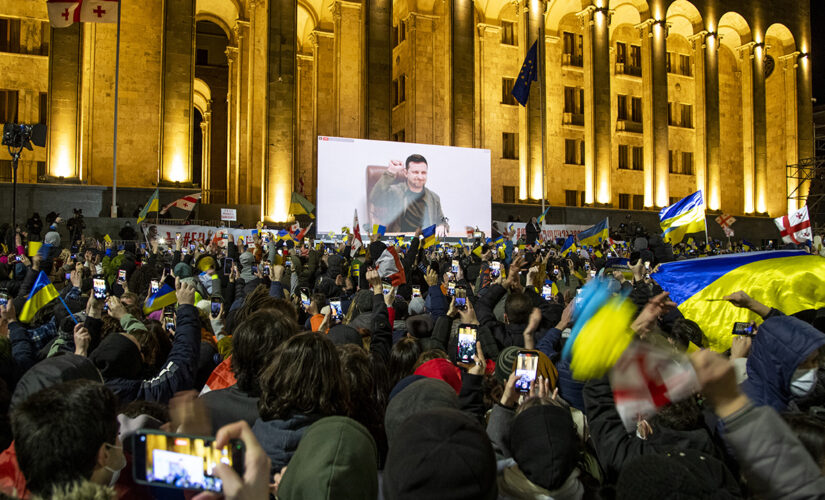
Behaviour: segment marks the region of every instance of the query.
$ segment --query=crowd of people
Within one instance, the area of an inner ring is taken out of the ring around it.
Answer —
[[[825,309],[789,316],[732,289],[726,299],[763,317],[755,336],[736,336],[728,353],[710,352],[702,328],[679,312],[650,275],[664,261],[742,250],[719,243],[671,246],[641,231],[623,245],[612,242],[563,254],[560,242],[542,242],[533,227],[524,238],[478,239],[459,245],[425,245],[420,229],[403,243],[373,235],[358,249],[352,236],[335,244],[279,237],[262,226],[248,242],[231,238],[200,242],[155,240],[114,243],[85,236],[85,224],[75,216],[70,243],[61,244],[59,216],[43,222],[38,215],[7,238],[0,263],[0,450],[0,492],[12,498],[190,498],[192,494],[145,484],[135,477],[136,435],[141,428],[215,438],[218,447],[240,439],[245,447],[242,472],[220,463],[213,472],[223,483],[223,496],[234,499],[369,498],[404,499],[437,498],[496,499],[825,498]],[[605,280],[614,293],[626,293],[640,311],[632,325],[638,340],[689,356],[702,390],[691,398],[667,405],[629,431],[619,417],[608,377],[578,381],[562,352],[574,319],[576,292],[590,280]],[[31,310],[44,275],[58,293],[24,322],[22,312]],[[44,232],[38,252],[26,251]]]

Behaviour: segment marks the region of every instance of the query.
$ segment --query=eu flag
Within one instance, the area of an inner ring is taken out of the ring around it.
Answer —
[[[537,81],[538,73],[537,48],[537,40],[528,51],[517,79],[513,86],[511,93],[518,103],[526,107],[529,95],[530,87],[533,81]]]

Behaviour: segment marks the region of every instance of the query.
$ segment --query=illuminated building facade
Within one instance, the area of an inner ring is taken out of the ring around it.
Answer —
[[[206,202],[259,205],[266,220],[287,220],[290,192],[299,190],[314,198],[317,135],[326,135],[486,148],[492,151],[492,202],[501,204],[541,198],[543,178],[546,197],[553,206],[605,206],[635,210],[655,209],[704,188],[709,208],[735,214],[782,214],[797,207],[785,167],[813,156],[809,4],[791,0],[229,0],[122,0],[121,60],[119,78],[118,187],[200,186]],[[20,181],[112,186],[112,173],[116,26],[91,23],[50,30],[44,0],[0,0],[0,119],[49,124],[49,141],[21,161]],[[509,94],[528,47],[543,35],[546,86],[534,83],[527,107],[518,106]],[[0,174],[6,181],[10,162],[1,161]],[[546,130],[542,179],[542,127]],[[541,90],[546,106],[542,125]]]

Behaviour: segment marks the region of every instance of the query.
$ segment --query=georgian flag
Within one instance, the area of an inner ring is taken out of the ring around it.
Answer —
[[[723,213],[723,214],[715,218],[715,221],[723,228],[729,228],[736,220],[734,217]]]
[[[364,245],[361,237],[360,228],[357,212],[356,208],[354,214],[353,229],[353,236],[351,244],[351,256],[355,256],[360,248]]]
[[[780,232],[784,243],[788,243],[801,244],[812,239],[812,232],[809,218],[808,207],[805,206],[789,215],[773,219]]]
[[[185,196],[167,205],[161,210],[160,214],[165,214],[170,208],[175,207],[191,212],[194,208],[196,204],[200,201],[201,197],[201,193],[196,193],[189,195]]]
[[[77,22],[112,23],[117,23],[118,15],[119,0],[47,0],[47,5],[50,23],[53,28],[61,28],[68,27]]]

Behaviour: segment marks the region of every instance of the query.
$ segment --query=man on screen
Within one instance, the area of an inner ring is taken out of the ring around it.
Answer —
[[[387,227],[387,231],[407,233],[436,224],[436,235],[442,237],[448,233],[447,222],[442,210],[439,196],[425,187],[428,173],[428,164],[426,159],[417,153],[407,158],[405,163],[395,160],[391,160],[388,167],[370,193],[370,200],[375,206],[384,210],[384,220],[380,221]],[[395,182],[402,178],[407,182]]]

